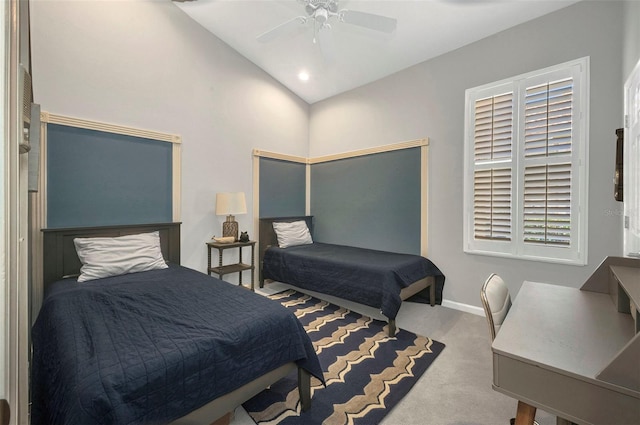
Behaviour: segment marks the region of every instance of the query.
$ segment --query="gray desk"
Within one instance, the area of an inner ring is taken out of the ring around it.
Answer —
[[[640,330],[630,310],[640,305],[640,261],[608,257],[581,289],[570,288],[542,283],[524,282],[493,344],[494,389],[520,401],[517,420],[523,422],[521,405],[542,409],[579,424],[640,424]]]

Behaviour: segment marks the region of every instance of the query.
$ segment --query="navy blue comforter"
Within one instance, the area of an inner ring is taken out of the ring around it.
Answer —
[[[180,266],[171,266],[167,269],[132,274],[82,283],[69,279],[56,282],[49,290],[33,329],[32,394],[32,424],[157,424],[169,422],[285,363],[294,361],[322,380],[322,371],[308,336],[295,316],[278,303],[244,289]]]
[[[298,287],[343,298],[380,309],[385,316],[391,319],[395,318],[401,305],[400,291],[414,282],[428,276],[436,276],[436,303],[442,303],[442,291],[445,278],[441,271],[429,260],[421,256],[314,242],[313,244],[294,246],[285,248],[271,247],[266,250],[263,261],[262,274],[263,279],[270,279],[294,285]],[[417,301],[428,302],[428,289],[425,294],[418,294]]]

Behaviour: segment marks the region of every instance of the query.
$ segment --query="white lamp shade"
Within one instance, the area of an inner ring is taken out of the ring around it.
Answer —
[[[216,215],[224,215],[245,214],[247,213],[245,196],[244,192],[225,192],[216,194]]]

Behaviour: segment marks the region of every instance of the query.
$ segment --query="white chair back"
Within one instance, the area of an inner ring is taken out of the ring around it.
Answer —
[[[492,340],[495,339],[496,335],[504,321],[512,303],[508,288],[502,278],[494,273],[486,280],[481,290],[481,299],[489,325]]]

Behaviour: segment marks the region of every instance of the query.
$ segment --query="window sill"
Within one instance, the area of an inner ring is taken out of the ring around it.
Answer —
[[[520,260],[547,263],[559,264],[573,266],[586,266],[587,264],[585,260],[581,258],[579,259],[568,259],[547,257],[527,255],[518,255],[514,254],[479,250],[466,249],[463,251],[467,254],[505,258],[516,260]]]

